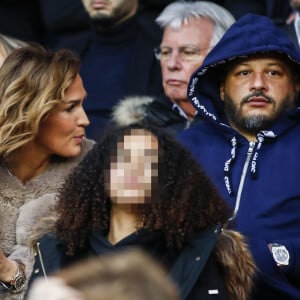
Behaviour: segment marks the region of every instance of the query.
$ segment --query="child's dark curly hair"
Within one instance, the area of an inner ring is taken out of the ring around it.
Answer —
[[[229,215],[229,209],[211,182],[188,151],[173,138],[159,129],[137,125],[132,125],[127,127],[111,129],[90,151],[68,178],[60,192],[57,207],[59,218],[56,224],[56,236],[67,243],[67,254],[72,255],[85,246],[89,233],[96,231],[108,232],[109,228],[110,208],[110,199],[105,186],[105,170],[109,169],[112,155],[116,152],[117,142],[134,128],[140,128],[148,131],[157,138],[159,150],[158,165],[158,177],[156,189],[150,203],[138,205],[136,212],[142,218],[143,226],[151,230],[161,230],[164,236],[169,249],[180,249],[185,241],[193,237],[198,231],[220,223],[225,223]]]

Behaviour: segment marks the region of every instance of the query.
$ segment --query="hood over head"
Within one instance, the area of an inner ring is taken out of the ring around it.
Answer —
[[[285,33],[272,22],[268,17],[252,14],[247,14],[234,23],[227,31],[221,39],[206,57],[201,67],[196,70],[191,77],[188,88],[188,97],[194,106],[202,116],[213,121],[219,120],[219,122],[223,122],[222,117],[224,114],[224,106],[219,94],[222,76],[224,77],[224,66],[234,60],[241,58],[245,58],[259,54],[272,54],[277,53],[285,56],[300,70],[300,53],[295,47],[293,43]]]

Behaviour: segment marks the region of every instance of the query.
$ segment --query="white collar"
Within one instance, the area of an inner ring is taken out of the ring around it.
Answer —
[[[173,103],[172,110],[178,110],[179,114],[186,119],[189,120],[188,117],[184,111],[180,106],[175,103]]]

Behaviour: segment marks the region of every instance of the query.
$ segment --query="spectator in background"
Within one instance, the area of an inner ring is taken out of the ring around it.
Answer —
[[[60,50],[54,53],[46,50],[42,46],[35,45],[20,48],[13,51],[5,60],[0,69],[0,216],[0,299],[21,299],[27,284],[26,278],[31,274],[33,262],[33,256],[28,247],[27,238],[35,224],[41,217],[53,213],[55,203],[50,195],[57,192],[69,172],[81,159],[91,147],[93,143],[84,138],[85,128],[89,122],[82,105],[86,96],[86,92],[79,74],[80,62],[78,56],[68,50]]]
[[[81,0],[61,0],[57,1],[39,0],[40,6],[40,12],[44,27],[45,30],[43,38],[43,44],[52,49],[58,49],[67,47],[71,49],[77,49],[86,38],[90,30],[90,20],[88,15],[84,8]]]
[[[236,21],[206,58],[202,65],[192,76],[188,90],[189,98],[202,117],[204,121],[179,134],[179,140],[190,150],[218,188],[223,197],[232,208],[232,216],[229,220],[229,226],[238,230],[247,235],[251,250],[259,269],[256,288],[252,299],[292,300],[300,299],[300,187],[299,183],[300,165],[299,149],[300,145],[300,112],[299,108],[300,74],[300,53],[282,30],[267,17],[250,14]]]
[[[0,35],[0,67],[3,63],[5,58],[14,50],[18,48],[23,47],[28,45],[27,43],[21,40],[8,36],[1,34]]]
[[[82,0],[61,0],[59,1],[39,0],[42,19],[45,29],[45,34],[43,42],[46,46],[56,49],[68,46],[69,48],[78,49],[82,41],[86,40],[86,35],[89,35],[91,22],[88,14],[83,5]],[[161,39],[161,33],[156,26],[155,19],[164,7],[175,0],[138,0],[138,8],[139,22],[143,28],[147,28],[148,32],[152,30],[153,34],[157,34],[157,38]]]
[[[0,33],[25,41],[37,42],[42,43],[43,39],[44,29],[43,23],[40,12],[39,4],[39,0],[30,0],[26,1],[22,0],[0,0]]]
[[[77,299],[82,300],[106,300],[110,299],[117,300],[179,300],[179,293],[177,287],[171,280],[163,268],[151,257],[139,249],[132,249],[112,253],[82,261],[72,266],[65,268],[47,279],[40,279],[35,282],[28,295],[27,300],[73,300]]]
[[[294,44],[299,51],[300,49],[300,0],[290,0],[289,2],[294,12],[293,11],[293,16],[290,20],[283,28]]]
[[[120,125],[126,125],[131,123],[140,122],[157,126],[164,129],[172,134],[180,130],[187,128],[200,120],[194,108],[187,97],[187,86],[191,75],[201,64],[207,54],[219,40],[228,28],[233,24],[234,20],[233,16],[224,8],[212,2],[200,1],[194,2],[175,2],[168,5],[157,18],[156,21],[163,30],[163,36],[160,44],[155,50],[156,57],[160,62],[162,73],[162,83],[164,90],[164,94],[156,98],[144,97],[142,102],[140,97],[123,99],[114,109],[113,114],[113,122]]]
[[[122,98],[126,96],[143,94],[152,95],[156,95],[162,93],[161,76],[160,67],[153,54],[153,48],[159,43],[161,34],[158,25],[155,33],[152,25],[148,29],[140,20],[140,16],[138,12],[138,0],[112,0],[100,2],[92,0],[82,0],[82,3],[89,16],[91,28],[76,45],[71,45],[66,43],[63,45],[76,51],[80,54],[82,62],[81,74],[87,91],[88,97],[85,107],[91,124],[87,130],[87,136],[94,139],[98,139],[111,116],[112,107]]]
[[[58,196],[57,208],[58,218],[51,230],[45,228],[41,238],[35,243],[36,259],[32,280],[39,276],[46,276],[52,272],[84,258],[88,256],[95,256],[133,247],[142,249],[155,258],[166,268],[179,287],[182,299],[212,299],[233,299],[246,300],[250,293],[254,266],[242,236],[234,231],[221,230],[221,224],[228,218],[228,209],[207,177],[198,166],[187,150],[160,129],[133,125],[128,127],[112,129],[97,143],[70,175]]]
[[[233,14],[236,19],[238,19],[246,14],[251,13],[263,15],[268,17],[272,19],[272,20],[277,26],[281,27],[285,25],[285,21],[291,12],[291,8],[290,8],[288,0],[223,0],[222,5],[226,8]]]

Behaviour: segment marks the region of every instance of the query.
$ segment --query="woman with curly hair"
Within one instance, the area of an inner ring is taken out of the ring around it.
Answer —
[[[14,50],[5,60],[0,69],[0,299],[22,299],[26,285],[26,278],[31,275],[34,259],[27,244],[28,238],[33,228],[39,219],[51,213],[54,209],[55,204],[51,195],[56,193],[73,167],[78,163],[92,146],[93,142],[85,139],[85,127],[90,123],[83,108],[83,104],[86,94],[80,75],[80,62],[78,56],[68,50],[60,50],[56,52],[51,52],[38,45],[31,45]]]
[[[182,299],[247,299],[250,292],[252,279],[254,272],[254,264],[241,235],[229,230],[220,230],[230,215],[227,207],[208,178],[194,161],[189,152],[171,137],[158,129],[136,125],[132,125],[127,127],[112,129],[92,149],[67,179],[59,194],[57,205],[58,218],[54,226],[53,232],[45,235],[36,243],[37,256],[32,281],[36,276],[45,275],[88,256],[98,255],[134,246],[140,247],[159,261],[168,271],[180,288]]]

